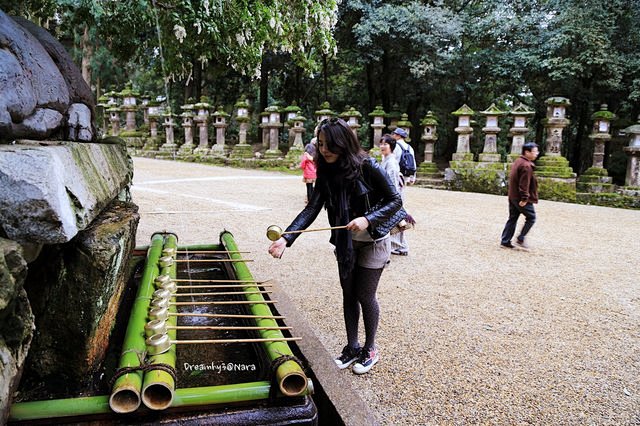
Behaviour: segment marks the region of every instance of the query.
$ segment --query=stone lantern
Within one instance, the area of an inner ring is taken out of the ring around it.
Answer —
[[[451,113],[458,118],[458,126],[453,130],[458,134],[456,151],[452,157],[452,161],[473,161],[473,155],[470,150],[470,136],[473,132],[473,128],[471,126],[471,117],[476,113],[470,108],[465,103],[462,107]]]
[[[301,109],[294,100],[293,103],[282,110],[284,114],[284,129],[287,133],[288,146],[292,146],[294,142],[294,133],[289,130],[293,124],[293,119],[300,113]]]
[[[535,112],[531,110],[524,104],[520,103],[517,107],[510,111],[510,115],[513,116],[514,124],[509,130],[509,134],[512,138],[510,153],[508,156],[510,162],[512,162],[522,154],[522,147],[525,142],[526,136],[529,132],[529,128],[527,126],[527,118],[534,116]]]
[[[193,121],[194,115],[193,111],[195,107],[193,104],[187,104],[180,107],[184,111],[181,115],[182,119],[182,126],[184,130],[184,144],[180,147],[179,154],[182,155],[189,155],[193,153],[194,146],[193,131]]]
[[[325,101],[320,105],[321,109],[316,111],[315,110],[314,116],[315,114],[317,123],[319,123],[323,120],[332,118],[336,116],[335,112],[331,110],[329,102]]]
[[[161,112],[162,112],[160,104],[156,100],[151,100],[148,104],[148,114],[150,134],[151,138],[157,138],[158,135],[157,130],[157,126],[158,122],[161,117]]]
[[[361,126],[358,121],[362,118],[362,114],[353,107],[347,106],[345,111],[339,115],[344,119],[352,130],[357,139],[358,137],[358,130]]]
[[[551,97],[546,100],[547,108],[547,115],[544,121],[544,125],[546,132],[546,146],[545,153],[536,160],[536,174],[538,178],[539,197],[560,201],[574,202],[576,198],[576,176],[569,164],[568,160],[561,155],[562,147],[562,130],[569,125],[571,121],[566,118],[566,108],[571,105],[568,99],[561,97]]]
[[[423,133],[421,139],[425,144],[424,159],[423,163],[433,163],[433,156],[435,144],[437,140],[437,131],[438,121],[432,111],[428,111],[425,116],[422,120],[420,124],[424,127]]]
[[[615,114],[607,110],[607,104],[602,104],[599,111],[592,114],[593,126],[592,132],[588,137],[593,141],[594,145],[593,161],[592,166],[588,169],[578,178],[577,187],[577,192],[603,193],[602,192],[614,193],[613,179],[608,176],[608,172],[604,167],[605,143],[611,139],[610,128],[610,122],[616,118]]]
[[[394,104],[390,112],[386,114],[386,117],[389,121],[388,128],[392,133],[398,126],[398,121],[400,121],[402,117],[402,114],[400,110],[399,112],[399,106],[396,104]]]
[[[611,121],[617,119],[616,115],[609,111],[608,111],[606,103],[600,106],[600,110],[594,113],[591,118],[594,122],[593,131],[589,137],[594,141],[594,151],[592,168],[603,168],[605,149],[605,143],[611,139],[610,128]]]
[[[442,176],[437,166],[433,160],[434,158],[434,148],[438,138],[437,133],[438,120],[432,111],[428,111],[419,124],[424,127],[421,139],[425,144],[424,153],[424,161],[418,165],[417,176],[417,183],[434,186],[438,186],[442,181]]]
[[[102,118],[102,125],[100,130],[102,135],[106,135],[108,131],[108,117],[107,110],[111,107],[108,103],[109,99],[106,95],[101,95],[98,99],[96,106]]]
[[[408,119],[408,115],[406,114],[401,114],[400,121],[399,119],[396,123],[396,127],[394,128],[400,128],[404,130],[409,136],[410,134],[412,126],[413,127],[411,122]],[[412,138],[408,137],[404,139],[407,143],[411,143],[411,139]]]
[[[386,114],[383,109],[382,105],[377,105],[373,111],[367,115],[372,118],[374,122],[370,125],[374,130],[373,139],[374,147],[379,147],[381,136],[382,138],[382,131],[385,126],[384,121]]]
[[[303,141],[303,134],[305,131],[305,124],[306,118],[300,115],[295,115],[290,121],[290,132],[294,134],[294,139],[293,143],[286,156],[287,160],[293,163],[297,168],[302,154],[304,150]]]
[[[251,158],[253,155],[252,147],[247,143],[247,134],[250,120],[249,113],[249,104],[245,98],[241,99],[234,105],[236,109],[236,120],[239,124],[239,139],[238,144],[234,145],[230,156],[236,158]]]
[[[479,156],[479,162],[498,163],[501,161],[501,157],[497,150],[497,135],[501,129],[498,125],[498,117],[505,115],[507,112],[502,111],[493,103],[484,111],[478,113],[486,117],[486,125],[481,129],[485,134],[485,138],[483,151]]]
[[[173,115],[171,109],[167,108],[165,112],[162,115],[164,119],[163,125],[165,128],[165,143],[160,147],[160,151],[172,154],[173,155],[177,149],[177,145],[175,144],[174,131],[175,122],[173,120]]]
[[[120,96],[122,99],[122,110],[125,111],[125,131],[130,132],[136,131],[136,123],[135,116],[137,108],[137,98],[139,95],[139,93],[133,90],[131,82],[128,82],[125,87],[125,89],[121,91]]]
[[[268,114],[268,121],[264,125],[269,131],[269,149],[265,153],[265,158],[278,158],[282,156],[282,152],[280,151],[278,146],[279,140],[279,130],[283,125],[280,120],[280,110],[278,106],[274,105],[266,108],[265,110]]]
[[[629,157],[626,174],[625,185],[629,187],[640,187],[640,115],[636,124],[624,129],[625,134],[630,135],[630,141],[628,146],[623,148]]]
[[[547,143],[545,155],[548,156],[561,156],[562,142],[562,135],[563,129],[569,125],[571,121],[566,118],[566,108],[571,105],[568,99],[561,97],[551,97],[546,100],[547,108],[547,114],[545,124]]]
[[[141,96],[141,102],[140,107],[143,112],[143,121],[144,125],[149,125],[148,113],[148,109],[149,103],[151,99],[150,94],[146,93]]]
[[[194,152],[198,154],[205,155],[209,154],[208,126],[210,105],[208,97],[204,96],[201,96],[200,101],[193,106],[197,112],[194,118],[194,121],[198,127],[199,135],[199,142],[198,147],[195,148]]]
[[[262,145],[263,147],[268,149],[269,145],[269,127],[268,129],[269,117],[270,113],[266,110],[262,112],[261,111],[260,116],[261,122],[259,126],[262,130]]]
[[[301,115],[297,115],[291,119],[293,123],[292,129],[295,134],[293,146],[298,148],[303,149],[303,134],[305,131],[305,124],[306,118]]]
[[[120,133],[120,109],[116,106],[114,106],[106,110],[109,112],[110,116],[109,120],[111,124],[111,135],[114,136],[118,136]]]
[[[213,120],[213,125],[216,129],[216,144],[212,146],[212,151],[221,154],[225,154],[226,147],[225,144],[226,129],[228,126],[227,119],[231,116],[225,112],[222,106],[219,106],[216,111],[212,114]]]
[[[111,107],[117,106],[118,104],[118,100],[119,94],[116,92],[112,90],[104,94],[107,96],[109,100],[108,101],[108,105]]]

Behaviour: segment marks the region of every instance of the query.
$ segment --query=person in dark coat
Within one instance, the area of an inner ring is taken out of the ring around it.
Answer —
[[[533,205],[538,202],[537,180],[534,172],[535,166],[533,162],[539,156],[539,150],[538,145],[532,142],[528,142],[523,145],[521,156],[515,160],[511,167],[508,186],[509,216],[501,236],[501,246],[505,248],[514,248],[512,241],[515,232],[518,219],[521,214],[525,216],[526,220],[518,236],[515,241],[516,245],[522,248],[528,249],[528,245],[525,241],[526,236],[536,221],[536,213]]]

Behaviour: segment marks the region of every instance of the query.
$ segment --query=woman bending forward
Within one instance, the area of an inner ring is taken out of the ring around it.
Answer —
[[[317,171],[316,187],[307,205],[297,216],[285,231],[304,230],[312,224],[324,206],[331,226],[346,226],[346,229],[332,230],[330,241],[334,246],[343,298],[343,309],[347,343],[335,361],[339,369],[351,367],[355,374],[365,374],[380,360],[375,340],[379,319],[379,308],[376,292],[381,274],[390,254],[390,238],[388,233],[383,235],[377,227],[390,219],[403,205],[400,195],[384,170],[362,150],[356,137],[345,121],[341,119],[328,119],[321,122],[318,137],[318,145],[315,156]],[[269,254],[280,259],[286,247],[291,246],[300,233],[284,235],[269,246]],[[366,334],[364,346],[360,346],[358,335],[358,326],[361,309]]]

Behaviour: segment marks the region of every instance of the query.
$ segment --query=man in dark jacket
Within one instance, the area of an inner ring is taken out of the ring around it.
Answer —
[[[532,142],[528,142],[523,145],[522,154],[519,158],[515,160],[511,167],[508,186],[509,216],[501,236],[501,246],[505,248],[515,248],[511,241],[515,232],[518,218],[521,214],[525,216],[526,220],[518,237],[515,242],[517,246],[528,249],[528,245],[525,242],[525,237],[535,222],[536,218],[535,210],[533,204],[538,202],[537,182],[534,172],[535,166],[533,162],[537,157],[539,153],[538,145]]]

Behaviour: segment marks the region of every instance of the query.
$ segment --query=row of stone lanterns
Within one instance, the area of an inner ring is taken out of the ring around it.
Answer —
[[[148,96],[141,97],[128,83],[121,92],[109,92],[100,98],[98,105],[108,112],[112,135],[129,135],[136,131],[135,113],[142,108],[144,122],[148,125],[152,141],[146,149],[157,149],[154,141],[158,135],[158,124],[162,123],[165,129],[166,140],[160,151],[171,153],[177,150],[174,137],[175,124],[171,111],[162,109],[158,102],[150,100]],[[196,154],[205,155],[228,155],[231,147],[225,145],[225,136],[230,115],[220,107],[210,114],[211,107],[206,97],[202,97],[199,102],[182,106],[182,124],[185,142],[177,153],[184,155]],[[267,108],[261,114],[262,139],[266,158],[280,158],[282,154],[278,147],[281,127],[287,132],[290,151],[295,157],[303,148],[303,136],[306,118],[300,115],[301,108],[294,103],[282,109],[274,105]],[[507,113],[493,104],[478,113],[486,118],[482,131],[485,135],[483,151],[479,156],[480,163],[500,163],[500,156],[497,150],[497,135],[501,130],[498,119],[508,114],[513,117],[514,125],[508,130],[512,140],[509,159],[519,156],[528,131],[527,119],[535,114],[522,103]],[[552,170],[552,177],[575,178],[575,174],[568,165],[568,161],[561,156],[563,130],[571,123],[566,117],[566,108],[571,105],[568,99],[560,97],[547,98],[547,116],[544,122],[546,133],[546,149],[540,161],[539,174],[546,175],[548,170]],[[603,164],[605,144],[610,138],[610,121],[616,117],[603,106],[600,111],[593,114],[594,128],[590,137],[594,142],[593,166],[584,174],[597,174],[599,184],[609,184]],[[451,114],[459,118],[455,131],[458,135],[456,151],[453,155],[453,162],[464,162],[473,161],[473,155],[470,150],[471,120],[476,113],[466,104]],[[368,115],[372,121],[374,147],[378,146],[384,127],[392,130],[399,127],[410,133],[412,125],[407,116],[398,112],[386,113],[381,106],[376,106],[375,110]],[[419,168],[422,172],[431,173],[437,171],[433,166],[434,147],[437,140],[437,130],[438,121],[430,110],[420,123],[424,130],[421,139],[425,144],[423,164]],[[249,106],[245,99],[235,103],[236,120],[239,124],[239,140],[230,155],[240,157],[252,157],[252,151],[246,141],[249,122]],[[317,124],[325,119],[339,116],[345,120],[357,136],[362,114],[352,107],[347,107],[343,113],[338,114],[332,110],[328,102],[324,102],[314,114]],[[624,150],[631,156],[627,179],[633,187],[640,185],[637,178],[638,146],[631,145]],[[216,143],[209,148],[208,128],[210,120],[216,131]],[[120,112],[125,112],[125,132],[120,131]],[[199,145],[194,144],[194,125],[198,128]],[[638,126],[625,129],[632,135]],[[285,121],[280,121],[283,113]],[[385,126],[385,118],[390,123]]]

